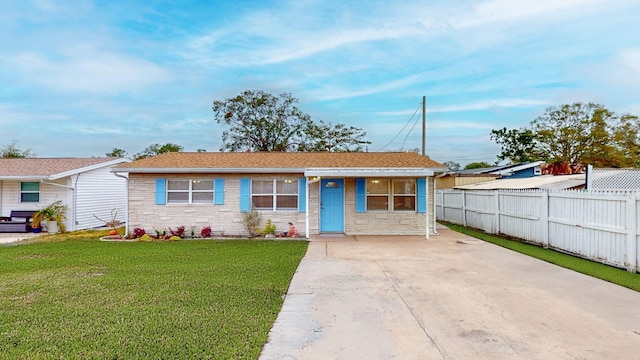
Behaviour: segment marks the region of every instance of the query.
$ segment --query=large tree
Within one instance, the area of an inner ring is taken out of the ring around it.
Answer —
[[[35,156],[30,149],[23,150],[17,147],[17,143],[14,139],[11,143],[0,148],[0,158],[27,158]]]
[[[261,91],[247,90],[235,97],[223,100],[216,100],[213,104],[213,110],[216,121],[229,127],[222,135],[223,146],[219,150],[224,151],[289,151],[294,150],[302,143],[303,135],[303,129],[311,122],[310,116],[296,107],[297,99],[286,93],[277,96]]]
[[[491,139],[501,146],[501,152],[498,156],[499,161],[507,159],[514,163],[537,161],[537,156],[535,150],[535,134],[529,129],[508,129],[505,127],[501,129],[491,131]]]
[[[304,141],[298,147],[297,151],[336,152],[343,152],[364,151],[363,146],[372,143],[363,139],[367,134],[360,129],[352,126],[348,126],[344,124],[338,124],[334,125],[329,122],[325,123],[322,119],[319,123],[309,122],[304,130]]]
[[[442,163],[450,170],[448,171],[459,171],[461,167],[459,163],[457,162],[451,161],[447,161]]]
[[[474,162],[467,164],[464,168],[464,170],[475,169],[488,168],[492,167],[492,165],[486,162]]]
[[[214,117],[217,122],[228,127],[222,134],[222,142],[221,151],[362,151],[362,145],[370,143],[362,138],[367,134],[360,129],[342,124],[334,124],[322,122],[316,123],[312,121],[310,116],[297,107],[298,99],[287,93],[283,93],[277,96],[258,90],[246,90],[236,97],[223,100],[217,100],[213,102]]]
[[[179,152],[183,151],[183,147],[179,145],[175,144],[169,143],[162,145],[156,143],[151,145],[146,148],[141,152],[135,155],[135,160],[141,159],[161,154],[169,152]]]
[[[592,164],[598,167],[615,167],[638,166],[639,153],[638,149],[638,125],[636,116],[628,115],[618,116],[600,104],[576,102],[547,108],[544,114],[531,121],[530,128],[492,130],[491,136],[501,147],[501,152],[498,156],[499,159],[508,159],[514,162],[519,162],[540,160],[552,163],[583,164]]]
[[[112,151],[105,154],[108,157],[128,158],[128,152],[123,149],[117,148],[113,148]]]

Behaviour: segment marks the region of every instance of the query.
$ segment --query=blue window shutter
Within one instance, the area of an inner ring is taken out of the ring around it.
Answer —
[[[356,178],[356,197],[355,201],[356,205],[356,212],[361,213],[366,212],[366,180],[363,178]]]
[[[155,201],[156,205],[165,205],[166,203],[166,180],[163,178],[156,178]]]
[[[304,177],[299,179],[298,196],[298,211],[302,213],[306,212],[306,184],[307,180]]]
[[[224,204],[224,179],[220,178],[218,178],[214,180],[214,204],[216,205],[220,205]]]
[[[240,178],[240,211],[251,211],[251,178]]]
[[[420,213],[425,213],[426,211],[426,179],[422,178],[418,178],[417,181],[417,212]]]

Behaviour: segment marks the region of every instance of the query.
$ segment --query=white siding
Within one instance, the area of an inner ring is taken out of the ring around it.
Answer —
[[[117,221],[126,222],[126,179],[117,176],[110,172],[110,168],[106,167],[82,173],[72,177],[76,191],[76,202],[77,206],[75,218],[75,230],[79,230],[104,226],[106,221],[112,221],[112,210],[117,212]]]
[[[60,200],[69,206],[69,210],[67,213],[68,220],[71,218],[73,209],[71,205],[72,195],[71,190],[66,188],[68,181],[63,180],[53,181],[46,183],[40,183],[40,198],[38,203],[29,202],[25,203],[20,203],[20,185],[21,181],[8,181],[6,180],[1,182],[0,191],[0,207],[2,216],[8,216],[12,210],[37,210],[55,201]],[[66,225],[69,230],[70,221],[67,220]]]
[[[11,210],[37,210],[55,201],[60,200],[68,207],[65,224],[68,231],[92,228],[104,226],[104,222],[95,218],[94,214],[105,221],[111,221],[111,209],[118,209],[117,220],[124,222],[126,218],[126,180],[111,173],[109,166],[54,181],[40,182],[40,201],[36,203],[20,203],[20,181],[0,181],[0,216],[9,216]]]

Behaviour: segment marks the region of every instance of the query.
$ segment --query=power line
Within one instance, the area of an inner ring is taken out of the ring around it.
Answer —
[[[408,139],[408,137],[412,132],[416,126],[418,122],[419,118],[420,117],[416,117],[416,120],[415,120],[413,125],[409,131],[407,133],[401,146],[401,149],[403,149],[407,139]],[[414,114],[415,116],[415,113]]]
[[[381,151],[383,150],[388,146],[398,137],[411,121],[416,114],[419,110],[421,106],[421,104],[419,104],[418,107],[407,123],[403,126],[401,130],[395,135],[391,141],[377,151]],[[414,125],[412,128],[412,130],[415,126],[415,122]],[[406,137],[405,140],[406,142]],[[404,146],[404,141],[403,144]]]

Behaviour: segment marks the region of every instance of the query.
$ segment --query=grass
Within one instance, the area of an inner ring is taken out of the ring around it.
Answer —
[[[640,274],[628,272],[628,271],[566,254],[549,249],[515,240],[488,234],[482,231],[465,227],[450,223],[443,222],[443,224],[453,230],[473,237],[529,256],[572,270],[597,278],[640,292]]]
[[[129,243],[99,241],[95,233],[83,233],[50,236],[31,244],[0,247],[0,355],[1,359],[158,359],[163,358],[232,359],[253,359],[257,358],[283,302],[283,298],[293,274],[308,245],[303,241],[253,241],[231,240],[218,241],[194,240],[173,242]]]

